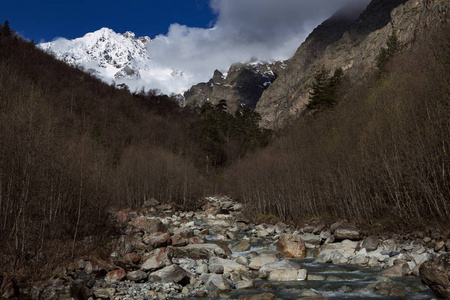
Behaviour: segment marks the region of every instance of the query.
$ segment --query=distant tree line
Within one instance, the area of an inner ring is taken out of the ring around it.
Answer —
[[[270,130],[259,128],[260,115],[254,111],[245,109],[237,111],[235,115],[232,115],[227,112],[227,104],[225,100],[221,100],[217,105],[213,105],[209,102],[204,103],[198,111],[198,116],[191,125],[192,135],[204,152],[207,174],[211,167],[216,168],[222,168],[239,158],[244,157],[247,152],[266,146],[269,142]]]

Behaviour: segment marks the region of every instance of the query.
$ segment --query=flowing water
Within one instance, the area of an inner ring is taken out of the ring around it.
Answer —
[[[308,276],[315,277],[316,280],[311,280],[288,282],[275,282],[261,279],[255,280],[255,289],[247,290],[233,290],[230,295],[230,299],[236,299],[251,295],[255,295],[263,293],[271,293],[276,295],[277,299],[283,299],[287,300],[300,299],[307,297],[305,292],[311,295],[316,294],[330,300],[351,299],[385,299],[394,300],[399,299],[406,300],[437,299],[432,291],[416,277],[390,277],[380,276],[380,268],[366,268],[361,266],[351,265],[339,265],[320,263],[315,263],[313,257],[302,259],[293,259],[308,271]],[[277,251],[273,240],[267,239],[262,239],[251,243],[252,246],[250,250],[245,252],[234,252],[233,255],[247,256],[251,252]],[[389,296],[389,290],[393,287],[397,287],[402,291],[405,296]],[[307,254],[312,257],[312,252]],[[236,241],[229,244],[234,245]],[[210,239],[215,239],[211,235]]]
[[[295,260],[308,270],[308,275],[316,275],[324,280],[310,280],[291,282],[271,282],[264,280],[260,280],[256,281],[256,289],[246,291],[238,290],[233,290],[230,298],[239,298],[240,296],[251,295],[262,293],[271,293],[275,295],[280,299],[301,299],[304,292],[313,292],[328,299],[392,299],[431,299],[435,298],[434,294],[417,278],[390,278],[391,282],[378,284],[379,290],[375,290],[375,283],[384,277],[380,276],[379,270],[347,265],[343,266],[330,264],[314,263],[313,259]],[[383,285],[404,287],[405,297],[394,297],[387,295],[386,291],[382,289]]]

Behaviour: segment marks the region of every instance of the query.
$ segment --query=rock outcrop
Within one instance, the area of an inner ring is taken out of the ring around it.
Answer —
[[[414,41],[417,36],[424,32],[429,32],[440,23],[449,21],[450,1],[443,0],[373,0],[362,14],[356,19],[349,18],[348,14],[338,13],[315,29],[297,51],[291,60],[289,65],[277,78],[274,82],[262,95],[256,106],[256,111],[263,117],[260,126],[273,129],[281,128],[289,119],[297,117],[305,110],[305,105],[309,100],[310,87],[313,82],[314,76],[323,66],[331,71],[341,67],[350,79],[355,79],[374,68],[376,56],[381,48],[386,46],[387,37],[395,31],[400,41],[407,45]]]
[[[234,113],[240,108],[255,109],[257,102],[263,93],[277,77],[277,75],[288,66],[288,61],[284,62],[270,63],[255,62],[247,64],[240,63],[232,65],[225,75],[216,69],[211,80],[206,83],[199,83],[184,93],[185,100],[187,105],[195,106],[199,106],[208,101],[214,105],[218,104],[220,100],[226,100],[229,112]]]

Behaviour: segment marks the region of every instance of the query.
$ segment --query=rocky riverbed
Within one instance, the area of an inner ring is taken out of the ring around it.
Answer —
[[[114,248],[109,261],[96,261],[79,257],[71,268],[60,268],[50,280],[34,283],[31,287],[16,289],[5,277],[1,287],[4,298],[20,293],[22,297],[30,299],[121,299],[226,298],[257,299],[371,299],[431,299],[435,297],[429,288],[418,278],[422,271],[425,282],[435,290],[440,297],[448,297],[450,273],[446,258],[450,249],[448,237],[441,234],[412,238],[402,237],[364,236],[359,229],[349,224],[337,223],[327,226],[319,222],[297,229],[280,222],[274,225],[264,224],[251,224],[241,213],[242,205],[226,197],[209,197],[202,210],[185,212],[176,211],[169,205],[160,204],[156,199],[148,200],[139,211],[124,210],[112,213],[112,221],[121,233],[111,242]]]

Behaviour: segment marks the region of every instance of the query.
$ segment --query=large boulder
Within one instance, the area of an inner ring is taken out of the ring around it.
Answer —
[[[140,270],[147,271],[148,271],[152,272],[163,268],[167,266],[172,264],[171,257],[172,259],[172,252],[170,249],[164,248],[161,248],[154,250],[148,257],[142,265]]]
[[[215,265],[223,266],[223,272],[241,271],[246,272],[247,268],[244,266],[232,260],[219,258],[220,257],[213,257],[209,260],[210,266]]]
[[[301,237],[304,242],[306,247],[309,248],[315,248],[315,247],[320,245],[321,243],[322,238],[318,235],[309,233],[304,233],[306,234],[302,234]]]
[[[277,250],[283,253],[284,257],[289,258],[304,258],[306,255],[306,247],[304,242],[300,236],[298,235],[290,234],[284,233],[286,234],[282,234],[278,241],[277,246]]]
[[[295,269],[290,270],[290,269],[286,270],[278,269],[280,270],[275,270],[269,273],[268,280],[273,281],[294,281],[305,280],[307,277],[307,270],[305,269],[299,269],[295,270]]]
[[[243,239],[235,245],[231,247],[232,250],[236,252],[242,252],[250,250],[251,247],[250,240],[246,239]]]
[[[167,227],[159,220],[155,218],[150,218],[142,217],[142,216],[135,219],[128,223],[131,225],[146,232],[167,232]]]
[[[168,245],[170,242],[170,236],[168,233],[158,232],[152,232],[154,233],[146,234],[143,239],[144,243],[153,247],[154,248],[164,247]]]
[[[126,275],[125,271],[121,269],[116,269],[118,270],[115,270],[108,272],[106,276],[105,275],[105,280],[108,281],[113,282],[117,282],[123,280],[126,276]]]
[[[175,256],[179,258],[188,258],[196,260],[201,259],[209,259],[213,257],[218,257],[227,258],[227,252],[220,246],[216,244],[190,244],[184,247],[175,247],[171,248]]]
[[[385,276],[398,277],[406,276],[409,272],[410,270],[409,266],[407,262],[401,262],[399,263],[398,263],[393,266],[386,269],[381,272],[381,275]]]
[[[375,251],[378,247],[379,243],[380,242],[378,238],[374,236],[368,236],[362,243],[361,248],[362,248],[366,249],[367,252]]]
[[[438,257],[433,260],[424,262],[419,269],[420,277],[424,283],[428,285],[433,292],[439,297],[446,299],[450,299],[450,253],[448,253]]]
[[[190,281],[192,274],[184,269],[177,265],[171,265],[150,274],[148,278],[151,281],[161,283],[177,283],[183,285],[187,285]]]
[[[254,270],[258,270],[263,266],[266,264],[276,262],[278,261],[278,256],[277,258],[276,254],[261,254],[251,259],[251,261],[249,265],[249,268]]]
[[[276,270],[298,270],[303,268],[298,264],[292,261],[286,260],[282,260],[275,262],[266,264],[261,267],[259,271],[262,274],[267,275],[272,272]]]
[[[231,290],[232,289],[230,285],[226,279],[220,275],[215,274],[211,274],[213,275],[210,275],[208,280],[206,283],[207,286],[211,287],[220,291],[226,292]]]
[[[124,261],[133,264],[138,264],[140,262],[141,258],[141,256],[135,253],[127,253],[123,258]]]
[[[334,235],[337,240],[343,240],[347,239],[352,240],[357,240],[360,238],[360,234],[359,230],[355,227],[348,225],[341,225],[334,231]]]
[[[127,279],[131,281],[138,282],[146,279],[147,277],[147,273],[143,271],[139,270],[135,271],[133,271],[128,273],[126,277],[127,277]]]

